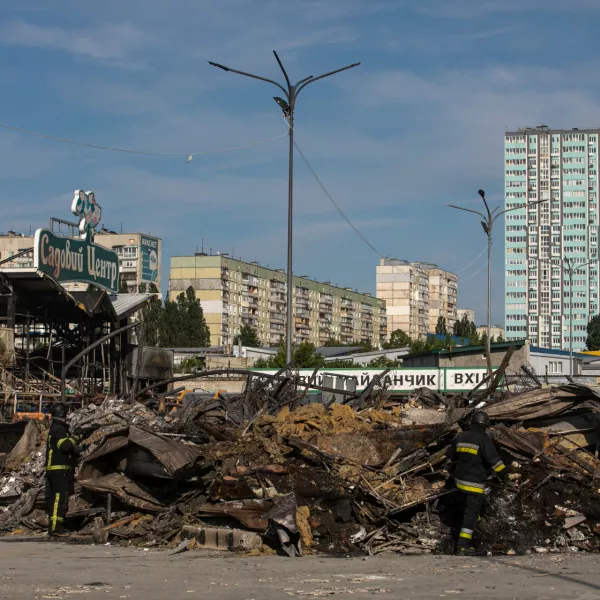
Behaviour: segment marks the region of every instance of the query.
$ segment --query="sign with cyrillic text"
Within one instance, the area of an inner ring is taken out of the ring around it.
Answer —
[[[400,394],[413,392],[417,388],[426,387],[438,392],[468,392],[477,386],[487,376],[487,368],[402,368],[392,369],[383,377],[382,382],[388,392]],[[325,366],[310,382],[323,387],[324,376],[328,375],[337,378],[355,378],[357,390],[364,390],[376,376],[381,374],[385,369],[361,369],[357,368],[339,369],[329,369]],[[300,369],[298,373],[302,383],[307,383],[313,374],[313,369]],[[253,369],[254,372],[273,375],[278,371],[270,369]],[[337,387],[336,380],[333,387]]]

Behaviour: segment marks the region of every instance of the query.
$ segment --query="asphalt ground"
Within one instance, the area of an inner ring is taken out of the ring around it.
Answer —
[[[492,557],[415,556],[339,557],[310,556],[294,559],[272,556],[252,557],[195,550],[172,556],[164,550],[68,544],[21,537],[0,538],[0,598],[16,599],[77,598],[88,600],[104,599],[167,600],[178,598],[209,598],[213,600],[278,600],[290,597],[305,598],[328,597],[361,599],[376,596],[398,600],[408,599],[467,598],[475,600],[551,600],[598,600],[600,596],[600,573],[597,555],[575,554]]]

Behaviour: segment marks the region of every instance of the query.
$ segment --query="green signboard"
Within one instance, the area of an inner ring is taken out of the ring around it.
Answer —
[[[158,279],[158,250],[159,240],[153,237],[142,235],[140,238],[140,250],[142,262],[142,281],[147,282],[156,282]]]
[[[93,243],[93,235],[101,217],[101,207],[96,203],[94,193],[76,189],[71,211],[81,218],[79,226],[81,239],[59,237],[46,229],[36,230],[34,245],[34,267],[40,272],[45,274],[58,283],[83,282],[102,288],[110,292],[117,293],[119,286],[119,261],[115,252]]]

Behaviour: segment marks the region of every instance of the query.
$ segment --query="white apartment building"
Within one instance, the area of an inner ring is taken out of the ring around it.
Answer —
[[[598,152],[600,129],[553,130],[544,125],[534,128],[522,128],[505,134],[505,209],[513,209],[505,215],[505,333],[507,341],[527,339],[535,346],[554,349],[570,349],[571,343],[575,351],[585,350],[588,322],[598,311]],[[532,206],[535,201],[544,201]]]
[[[451,333],[456,319],[456,309],[458,286],[456,275],[446,271],[431,263],[410,262],[393,258],[382,259],[376,269],[376,297],[385,301],[388,320],[388,339],[393,331],[400,329],[414,339],[425,339],[428,333],[434,333],[440,316],[446,319],[447,332]]]

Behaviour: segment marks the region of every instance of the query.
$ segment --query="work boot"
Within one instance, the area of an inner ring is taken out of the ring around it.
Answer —
[[[462,546],[457,548],[455,554],[458,556],[484,556],[485,554],[481,551],[472,546]]]

